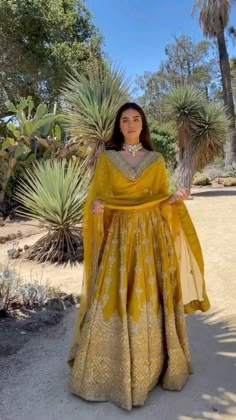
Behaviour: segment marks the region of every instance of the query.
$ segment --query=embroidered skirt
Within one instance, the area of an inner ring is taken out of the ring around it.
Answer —
[[[124,211],[113,211],[111,220],[105,236],[94,288],[88,310],[83,323],[77,348],[73,349],[74,355],[70,376],[69,388],[71,392],[87,400],[98,401],[111,401],[123,408],[129,410],[134,406],[143,405],[151,389],[159,383],[163,388],[171,390],[181,390],[191,372],[191,363],[182,298],[178,264],[169,227],[156,207],[148,210]]]

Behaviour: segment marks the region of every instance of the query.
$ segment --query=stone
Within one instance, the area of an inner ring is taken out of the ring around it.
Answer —
[[[61,299],[55,298],[51,298],[53,299],[49,299],[46,303],[46,305],[47,309],[55,311],[64,311],[64,305]]]

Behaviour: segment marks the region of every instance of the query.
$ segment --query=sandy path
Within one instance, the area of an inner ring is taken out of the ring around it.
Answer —
[[[187,203],[199,235],[205,257],[207,286],[212,308],[208,313],[191,315],[187,318],[194,368],[194,373],[182,392],[170,392],[155,388],[144,407],[135,409],[129,414],[109,403],[88,403],[68,393],[67,387],[68,369],[65,362],[69,348],[75,311],[70,311],[59,326],[45,331],[31,341],[18,353],[0,363],[1,390],[0,395],[0,420],[94,420],[132,418],[136,420],[168,420],[213,419],[236,420],[236,376],[235,372],[236,356],[236,290],[235,286],[236,272],[235,252],[236,246],[236,190],[227,190],[227,196],[225,191],[212,191],[213,196],[201,191],[201,195],[195,195],[194,200]]]

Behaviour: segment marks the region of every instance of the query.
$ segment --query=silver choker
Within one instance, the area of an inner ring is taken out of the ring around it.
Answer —
[[[142,149],[143,147],[141,142],[138,143],[133,145],[132,145],[125,143],[123,143],[122,148],[127,151],[131,153],[132,153],[133,156],[135,156],[136,152]]]

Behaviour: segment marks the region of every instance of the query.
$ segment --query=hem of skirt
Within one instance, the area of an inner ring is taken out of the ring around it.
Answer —
[[[205,312],[209,310],[210,308],[210,303],[207,297],[202,301],[194,300],[189,303],[184,305],[184,312],[188,314],[189,314],[195,311],[199,310],[203,312]]]
[[[109,402],[114,404],[121,408],[126,410],[131,411],[133,405],[124,405],[122,404],[118,401],[110,399],[108,397],[100,395],[101,396],[90,395],[81,393],[73,390],[69,388],[69,391],[73,394],[85,400],[92,402]],[[138,405],[143,406],[145,402],[145,400],[143,403],[142,403]]]

